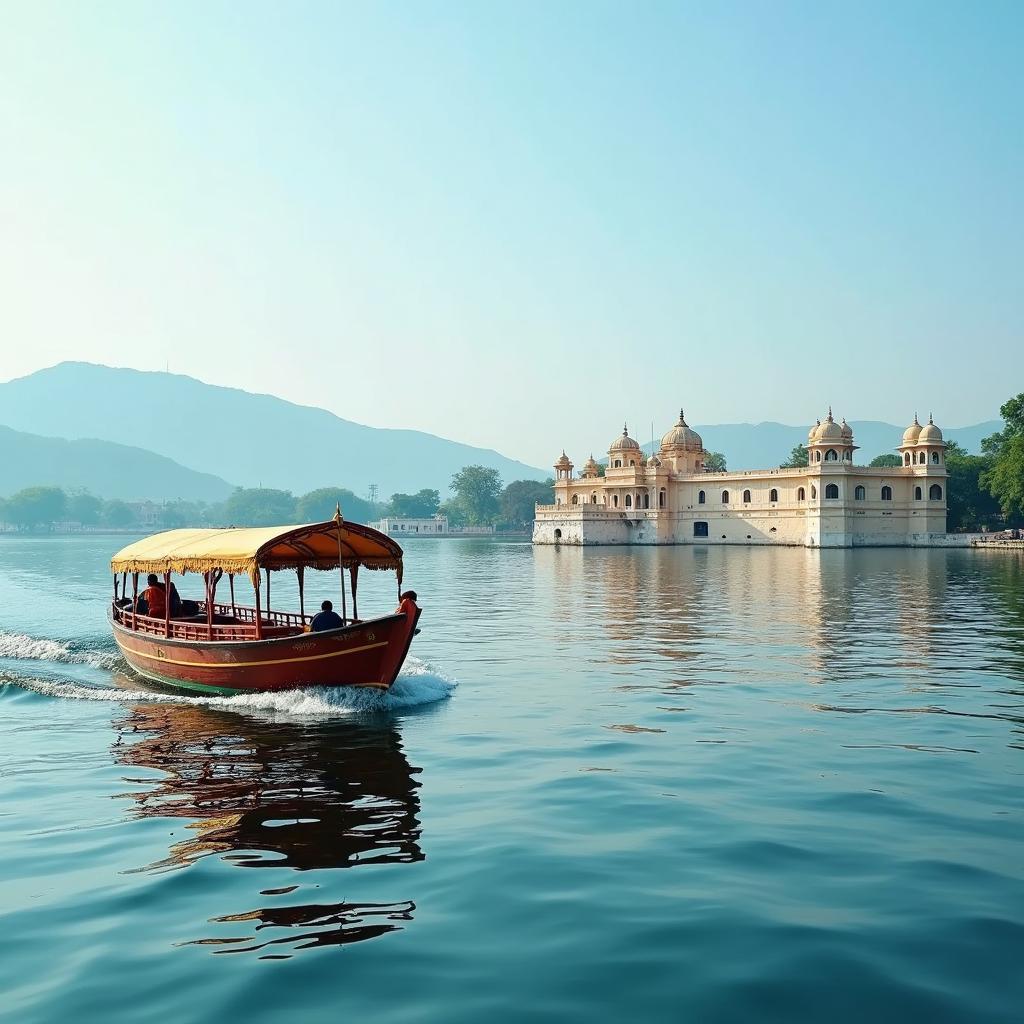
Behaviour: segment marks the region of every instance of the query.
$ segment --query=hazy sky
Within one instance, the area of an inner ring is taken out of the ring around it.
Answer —
[[[906,421],[916,408],[951,426],[992,418],[1007,396],[1024,388],[1024,3],[523,3],[64,3],[0,0],[0,379],[70,358],[190,374],[211,382],[270,392],[372,425],[413,427],[497,449],[543,467],[565,447],[578,460],[607,446],[627,416],[642,438],[669,425],[682,403],[691,422],[813,421],[831,401],[838,417]]]

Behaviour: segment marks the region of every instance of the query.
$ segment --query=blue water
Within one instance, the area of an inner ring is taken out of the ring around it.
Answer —
[[[412,542],[405,575],[426,609],[411,661],[388,699],[334,692],[204,700],[154,692],[129,674],[110,641],[104,619],[109,554],[124,538],[2,538],[0,553],[0,1015],[15,1021],[445,1021],[1020,1021],[1024,996],[1024,564],[1019,555],[957,551],[811,551],[784,549],[553,550],[487,540]],[[393,577],[364,573],[360,610],[394,606]],[[313,596],[334,596],[336,576],[316,576]]]

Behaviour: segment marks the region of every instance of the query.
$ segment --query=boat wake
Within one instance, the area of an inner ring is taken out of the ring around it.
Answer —
[[[45,697],[78,700],[127,703],[153,703],[200,706],[229,710],[269,719],[321,719],[360,714],[387,713],[433,703],[450,698],[458,683],[410,655],[397,680],[389,691],[364,690],[351,687],[321,687],[223,697],[191,695],[148,689],[137,677],[124,673],[125,686],[100,686],[66,678],[36,678],[0,669],[0,687],[13,687]],[[56,649],[64,650],[65,646],[53,641],[31,641],[40,645],[53,644]],[[115,656],[109,655],[115,663],[124,664]],[[36,655],[37,660],[45,660],[43,655]],[[75,651],[64,651],[74,657]]]
[[[99,651],[90,649],[80,649],[74,642],[35,638],[24,634],[0,632],[0,659],[41,661],[72,665],[86,665],[103,669],[115,669],[125,664],[119,653]]]

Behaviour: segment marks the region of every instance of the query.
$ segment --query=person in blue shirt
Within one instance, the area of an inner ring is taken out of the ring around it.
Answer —
[[[313,617],[310,626],[311,632],[316,632],[334,629],[342,627],[344,623],[341,617],[333,611],[333,605],[331,601],[325,599],[322,603],[320,612]]]

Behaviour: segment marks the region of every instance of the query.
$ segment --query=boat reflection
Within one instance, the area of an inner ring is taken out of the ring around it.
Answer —
[[[294,723],[259,720],[198,704],[170,703],[130,706],[114,724],[118,734],[112,749],[118,764],[148,771],[124,778],[136,788],[119,796],[131,801],[131,818],[186,819],[187,838],[172,842],[167,856],[136,871],[164,871],[184,868],[212,855],[239,867],[315,872],[318,896],[325,896],[331,887],[320,871],[368,865],[422,861],[417,773],[404,756],[399,734],[390,723]],[[356,942],[399,929],[413,917],[414,902],[281,904],[301,886],[284,884],[260,889],[269,906],[209,917],[212,924],[250,924],[254,933],[200,938],[184,944],[216,946],[215,952],[260,952],[261,956],[288,956],[295,950]]]

